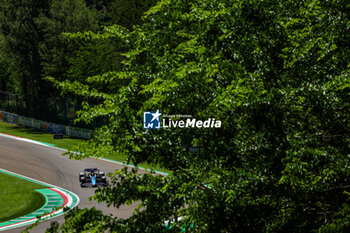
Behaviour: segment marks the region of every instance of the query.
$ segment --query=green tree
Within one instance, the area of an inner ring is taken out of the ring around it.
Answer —
[[[47,14],[42,13],[37,17],[35,19],[35,23],[40,30],[44,35],[44,40],[40,42],[38,47],[41,60],[42,70],[41,77],[49,76],[53,76],[60,80],[64,80],[68,78],[72,78],[69,71],[72,66],[68,58],[70,57],[74,57],[77,50],[79,50],[84,46],[84,42],[74,43],[68,43],[62,35],[67,32],[76,33],[82,31],[98,31],[98,14],[96,10],[92,10],[87,7],[85,1],[81,0],[65,0],[61,1],[57,0],[53,0],[50,5],[50,9]],[[69,111],[73,113],[80,100],[73,95],[69,95],[59,96],[59,92],[51,84],[50,89],[50,95],[45,100],[45,108],[49,116],[44,119],[67,124],[71,124],[72,123],[67,116]]]
[[[5,60],[6,55],[3,51],[1,52],[0,50],[0,72],[1,70],[0,77],[0,91],[8,91],[10,88],[10,73],[9,71],[10,65],[7,64],[10,62],[6,62],[6,58]],[[3,47],[4,39],[0,33],[0,48],[2,48]]]
[[[134,26],[139,25],[143,22],[141,19],[144,13],[157,3],[157,0],[146,0],[142,1],[134,0],[112,0],[106,9],[109,18],[108,23],[117,24],[130,29]]]
[[[44,34],[45,39],[39,45],[39,50],[42,61],[43,71],[41,76],[53,76],[59,78],[68,76],[69,63],[67,57],[74,55],[74,50],[79,48],[79,45],[74,44],[70,44],[63,38],[62,34],[68,32],[74,33],[84,31],[97,31],[98,27],[97,17],[97,13],[88,9],[85,4],[85,1],[81,0],[62,0],[64,1],[52,0],[48,14],[39,14],[41,15],[34,20],[36,24]]]
[[[122,71],[92,76],[80,82],[50,80],[65,91],[95,99],[94,103],[85,103],[84,110],[79,113],[79,120],[89,122],[101,116],[108,117],[108,123],[96,131],[95,138],[78,149],[85,155],[70,153],[72,159],[118,151],[128,155],[128,161],[137,164],[142,162],[157,163],[172,171],[168,176],[149,174],[137,175],[137,169],[116,171],[111,177],[110,186],[97,190],[93,199],[116,207],[140,200],[140,206],[128,220],[105,216],[94,209],[75,210],[67,214],[61,229],[66,232],[80,231],[93,232],[164,232],[166,220],[172,220],[170,231],[178,232],[185,227],[190,232],[347,232],[349,228],[350,125],[349,32],[350,11],[347,1],[278,1],[216,0],[172,1],[162,0],[148,12],[143,25],[130,32],[119,26],[112,26],[97,34],[90,33],[71,35],[67,37],[97,40],[109,38],[121,38],[128,48]],[[198,119],[216,118],[222,121],[222,128],[163,128],[159,130],[144,130],[142,123],[143,111],[160,109],[163,114],[190,114]],[[103,85],[116,86],[126,79],[127,83],[116,89],[104,89]],[[203,146],[202,150],[196,153],[190,152],[187,146]]]
[[[26,102],[25,108],[17,113],[26,114],[45,120],[67,123],[67,113],[68,107],[74,105],[76,101],[74,96],[66,96],[60,99],[58,90],[50,83],[42,78],[49,75],[62,80],[68,78],[71,65],[67,57],[74,57],[75,51],[83,47],[83,43],[68,43],[62,36],[63,33],[68,32],[75,33],[81,31],[98,31],[98,14],[96,10],[90,10],[86,5],[85,1],[81,0],[70,0],[58,1],[54,0],[40,3],[33,1],[23,1],[19,3],[8,1],[4,1],[0,3],[1,47],[0,64],[4,71],[1,75],[1,83],[2,89],[16,93],[23,97]]]
[[[41,59],[38,48],[39,44],[43,39],[43,34],[38,28],[34,21],[34,19],[41,13],[46,14],[49,7],[49,1],[29,0],[23,1],[0,1],[0,33],[3,38],[3,43],[1,43],[1,49],[5,56],[0,57],[3,59],[2,63],[8,64],[14,72],[15,77],[14,78],[20,85],[17,92],[21,93],[26,102],[27,112],[34,115],[41,110],[39,94],[45,97],[49,83],[41,80],[41,72],[42,68],[41,63]]]

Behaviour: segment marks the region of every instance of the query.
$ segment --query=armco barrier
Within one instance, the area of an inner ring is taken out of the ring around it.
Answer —
[[[48,122],[44,122],[48,125],[47,130],[49,132],[55,134],[64,134],[65,127],[64,125]]]
[[[69,126],[38,120],[31,118],[22,116],[15,114],[2,111],[0,111],[0,121],[3,121],[9,123],[21,125],[25,126],[39,130],[55,134],[64,134],[68,136],[73,137],[88,139],[92,138],[92,130]]]
[[[92,136],[92,131],[87,129],[80,128],[69,126],[65,126],[65,134],[69,136],[74,137],[90,139]]]
[[[32,119],[32,127],[38,130],[41,130],[42,128],[42,121],[34,119]]]
[[[34,119],[30,118],[21,116],[18,116],[18,119],[17,124],[29,127],[33,127],[32,120]],[[7,122],[6,120],[5,122]]]
[[[6,112],[2,112],[2,121],[14,124],[16,124],[17,120],[18,116],[17,118],[17,114],[10,113]]]

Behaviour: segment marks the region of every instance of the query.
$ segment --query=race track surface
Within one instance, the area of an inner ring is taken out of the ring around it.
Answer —
[[[79,172],[82,172],[84,168],[91,167],[97,167],[107,173],[123,168],[120,164],[95,159],[73,160],[69,160],[68,156],[62,156],[63,151],[56,148],[47,147],[26,142],[18,141],[10,138],[0,137],[0,168],[26,176],[61,187],[73,192],[78,195],[80,199],[79,208],[90,208],[94,206],[98,209],[102,210],[105,214],[112,214],[118,217],[125,218],[129,217],[136,206],[136,204],[129,206],[123,206],[118,209],[114,208],[109,208],[105,205],[89,201],[88,198],[94,194],[94,188],[81,188],[79,181]],[[37,233],[42,233],[49,227],[51,221],[63,222],[63,215],[42,223],[29,232]],[[20,232],[26,228],[22,227],[2,232],[11,233]]]

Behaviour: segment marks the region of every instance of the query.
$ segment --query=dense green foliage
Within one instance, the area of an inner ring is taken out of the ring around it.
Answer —
[[[0,1],[0,50],[2,51],[0,57],[0,67],[2,68],[1,83],[1,91],[13,93],[20,97],[20,101],[9,103],[16,107],[7,109],[8,104],[3,103],[0,105],[3,110],[11,111],[45,120],[60,121],[60,114],[65,114],[67,109],[66,103],[62,98],[58,98],[59,92],[54,88],[52,84],[42,79],[47,75],[53,75],[58,78],[67,76],[68,63],[65,57],[72,56],[72,48],[68,47],[66,42],[62,40],[61,33],[68,31],[72,32],[76,32],[84,30],[97,30],[97,23],[93,12],[85,6],[85,2],[81,0],[51,1],[44,1],[30,0],[26,1]],[[2,102],[7,101],[3,97]]]
[[[44,77],[53,76],[59,80],[69,79],[82,81],[88,76],[119,69],[121,58],[120,53],[124,52],[124,47],[117,40],[110,41],[106,40],[97,42],[77,41],[68,43],[62,36],[66,32],[73,33],[87,31],[97,32],[104,25],[115,23],[125,24],[130,28],[139,23],[143,12],[147,10],[155,1],[144,1],[142,5],[136,4],[125,7],[131,1],[119,0],[91,1],[87,0],[46,0],[42,1],[34,0],[27,0],[23,1],[0,1],[0,109],[44,120],[67,124],[71,124],[74,118],[75,112],[80,109],[81,99],[69,94],[60,97],[58,90],[51,83],[46,81]],[[121,15],[127,15],[129,19],[124,19]],[[93,127],[96,123],[89,126]]]
[[[79,105],[78,121],[86,123],[97,122],[103,127],[98,128],[94,139],[80,147],[85,156],[97,156],[112,152],[125,154],[131,162],[138,164],[145,162],[159,164],[172,172],[168,177],[151,174],[137,175],[137,169],[132,171],[120,170],[111,176],[110,186],[97,190],[94,199],[116,207],[139,200],[141,204],[129,220],[106,216],[94,209],[75,210],[68,213],[64,225],[53,224],[50,231],[79,232],[164,232],[166,220],[171,220],[171,231],[177,232],[185,226],[191,226],[188,231],[203,232],[350,232],[349,174],[350,169],[350,81],[349,76],[350,62],[350,6],[347,0],[308,0],[302,1],[282,0],[209,0],[161,0],[140,20],[142,13],[157,1],[134,1],[110,0],[98,1],[66,0],[39,1],[35,0],[13,1],[0,1],[0,90],[16,93],[24,99],[24,112],[50,121],[50,113],[67,113],[72,106]],[[144,130],[142,123],[143,111],[158,110],[165,114],[189,114],[198,119],[214,118],[223,121],[220,129],[176,128],[165,128],[158,130]],[[191,146],[202,146],[201,152],[193,153],[187,149]],[[60,98],[54,84],[63,94]],[[70,153],[73,158],[83,156]],[[63,100],[69,103],[60,105]]]
[[[127,50],[122,70],[95,75],[79,82],[50,80],[66,92],[71,92],[94,101],[85,102],[83,111],[79,112],[79,120],[89,122],[100,117],[107,119],[104,126],[96,131],[96,137],[88,144],[82,145],[80,149],[86,155],[100,155],[109,151],[119,151],[127,155],[132,163],[155,162],[174,172],[167,177],[151,174],[137,175],[137,169],[131,172],[121,170],[112,175],[110,186],[98,190],[93,199],[115,207],[140,200],[140,207],[130,219],[118,219],[94,210],[75,210],[66,215],[66,223],[60,227],[64,232],[100,232],[104,231],[127,232],[164,232],[165,221],[173,219],[171,231],[177,232],[185,226],[193,226],[187,231],[202,232],[344,232],[350,231],[349,181],[350,81],[349,77],[350,45],[350,6],[346,0],[324,1],[309,0],[303,1],[234,1],[216,0],[172,1],[162,0],[148,12],[143,24],[130,32],[119,26],[112,26],[99,33],[67,34],[67,38],[74,40],[102,41],[113,38],[123,41]],[[221,129],[176,128],[145,130],[142,125],[143,111],[160,109],[163,114],[190,114],[198,119],[216,118],[222,121]],[[192,145],[205,147],[201,152],[193,153],[183,148]],[[72,152],[71,157],[81,157]],[[60,229],[55,224],[51,230]]]
[[[38,42],[44,39],[37,26],[34,22],[34,18],[38,16],[41,11],[45,12],[48,7],[48,1],[29,0],[27,1],[2,1],[0,4],[0,21],[1,55],[1,60],[0,64],[6,64],[1,67],[5,70],[4,74],[9,73],[5,71],[11,70],[14,74],[7,78],[16,79],[19,85],[15,90],[16,92],[20,92],[25,99],[29,112],[34,112],[41,109],[36,108],[41,104],[33,104],[41,99],[38,95],[40,92],[44,97],[46,93],[45,90],[48,83],[40,82],[38,78],[41,74],[41,61],[38,48]],[[1,86],[6,87],[5,83]]]
[[[66,40],[62,37],[62,33],[68,32],[91,31],[97,31],[98,27],[96,17],[93,12],[86,7],[83,0],[67,0],[61,1],[57,0],[53,0],[50,7],[49,16],[42,14],[37,18],[36,17],[35,22],[38,27],[45,35],[45,40],[39,44],[39,51],[43,61],[42,63],[43,69],[42,76],[51,75],[60,78],[64,75],[67,75],[67,70],[63,70],[69,68],[69,64],[66,57],[75,55],[73,53],[74,45],[69,45]]]
[[[154,6],[157,2],[157,0],[145,0],[141,1],[137,0],[127,0],[129,1],[121,0],[115,0],[110,2],[110,4],[108,8],[108,13],[107,13],[110,19],[111,19],[109,23],[113,24],[117,24],[127,28],[131,30],[134,25],[138,25],[142,24],[141,18],[144,12],[148,10],[151,6]]]

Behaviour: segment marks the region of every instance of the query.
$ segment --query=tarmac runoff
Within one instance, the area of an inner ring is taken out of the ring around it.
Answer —
[[[47,186],[49,188],[35,190],[41,193],[45,198],[45,204],[40,208],[32,213],[4,222],[0,223],[0,231],[2,231],[24,226],[32,224],[40,220],[40,221],[50,219],[61,215],[65,213],[64,208],[72,209],[79,204],[79,197],[75,194],[69,191],[56,186],[45,183],[25,176],[2,169],[0,169],[0,172],[10,175],[35,183],[39,184],[43,186]],[[40,215],[40,219],[38,218]]]
[[[46,214],[40,218],[42,220],[46,220],[51,218],[60,216],[60,215],[64,214],[62,206],[65,202],[60,206],[51,206],[51,201],[48,205],[48,200],[45,205],[36,211],[30,214],[14,219],[10,220],[6,222],[0,223],[0,231],[14,229],[12,228],[20,227],[35,223],[38,219],[36,218],[44,213]],[[79,204],[80,200],[78,196],[72,192],[50,184],[37,180],[15,173],[5,170],[0,168],[0,172],[1,172],[15,176],[48,187],[48,189],[43,190],[50,190],[57,193],[61,192],[66,197],[68,201],[66,206],[70,208],[74,208]],[[14,139],[20,141],[26,142],[52,148],[63,151],[67,151],[66,149],[57,147],[51,144],[37,141],[16,136],[2,133],[0,133],[0,137],[4,137]],[[101,160],[112,163],[124,166],[131,167],[135,167],[135,166],[121,162],[109,159],[99,158]],[[47,200],[51,197],[53,197],[53,193],[49,191],[36,190],[44,195]],[[163,175],[168,175],[167,173],[159,171],[154,172]],[[141,167],[138,167],[139,169],[144,170],[148,170]],[[50,194],[47,197],[45,194],[45,192]],[[51,210],[56,209],[55,211],[48,212]],[[65,199],[60,195],[63,200]],[[59,205],[58,202],[55,204]],[[45,208],[49,206],[50,208]],[[57,207],[61,209],[57,209]]]
[[[55,145],[43,142],[41,142],[33,140],[20,137],[2,133],[0,133],[0,137],[5,137],[21,141],[27,142],[52,148],[66,152],[68,150],[63,148],[57,147]],[[110,159],[103,158],[99,157],[98,159],[100,160],[109,162],[132,168],[135,168],[135,166],[130,164],[128,164],[118,161]],[[160,171],[154,170],[155,173],[167,176],[168,174],[168,173]],[[139,166],[138,166],[138,168],[145,171],[150,170]]]

